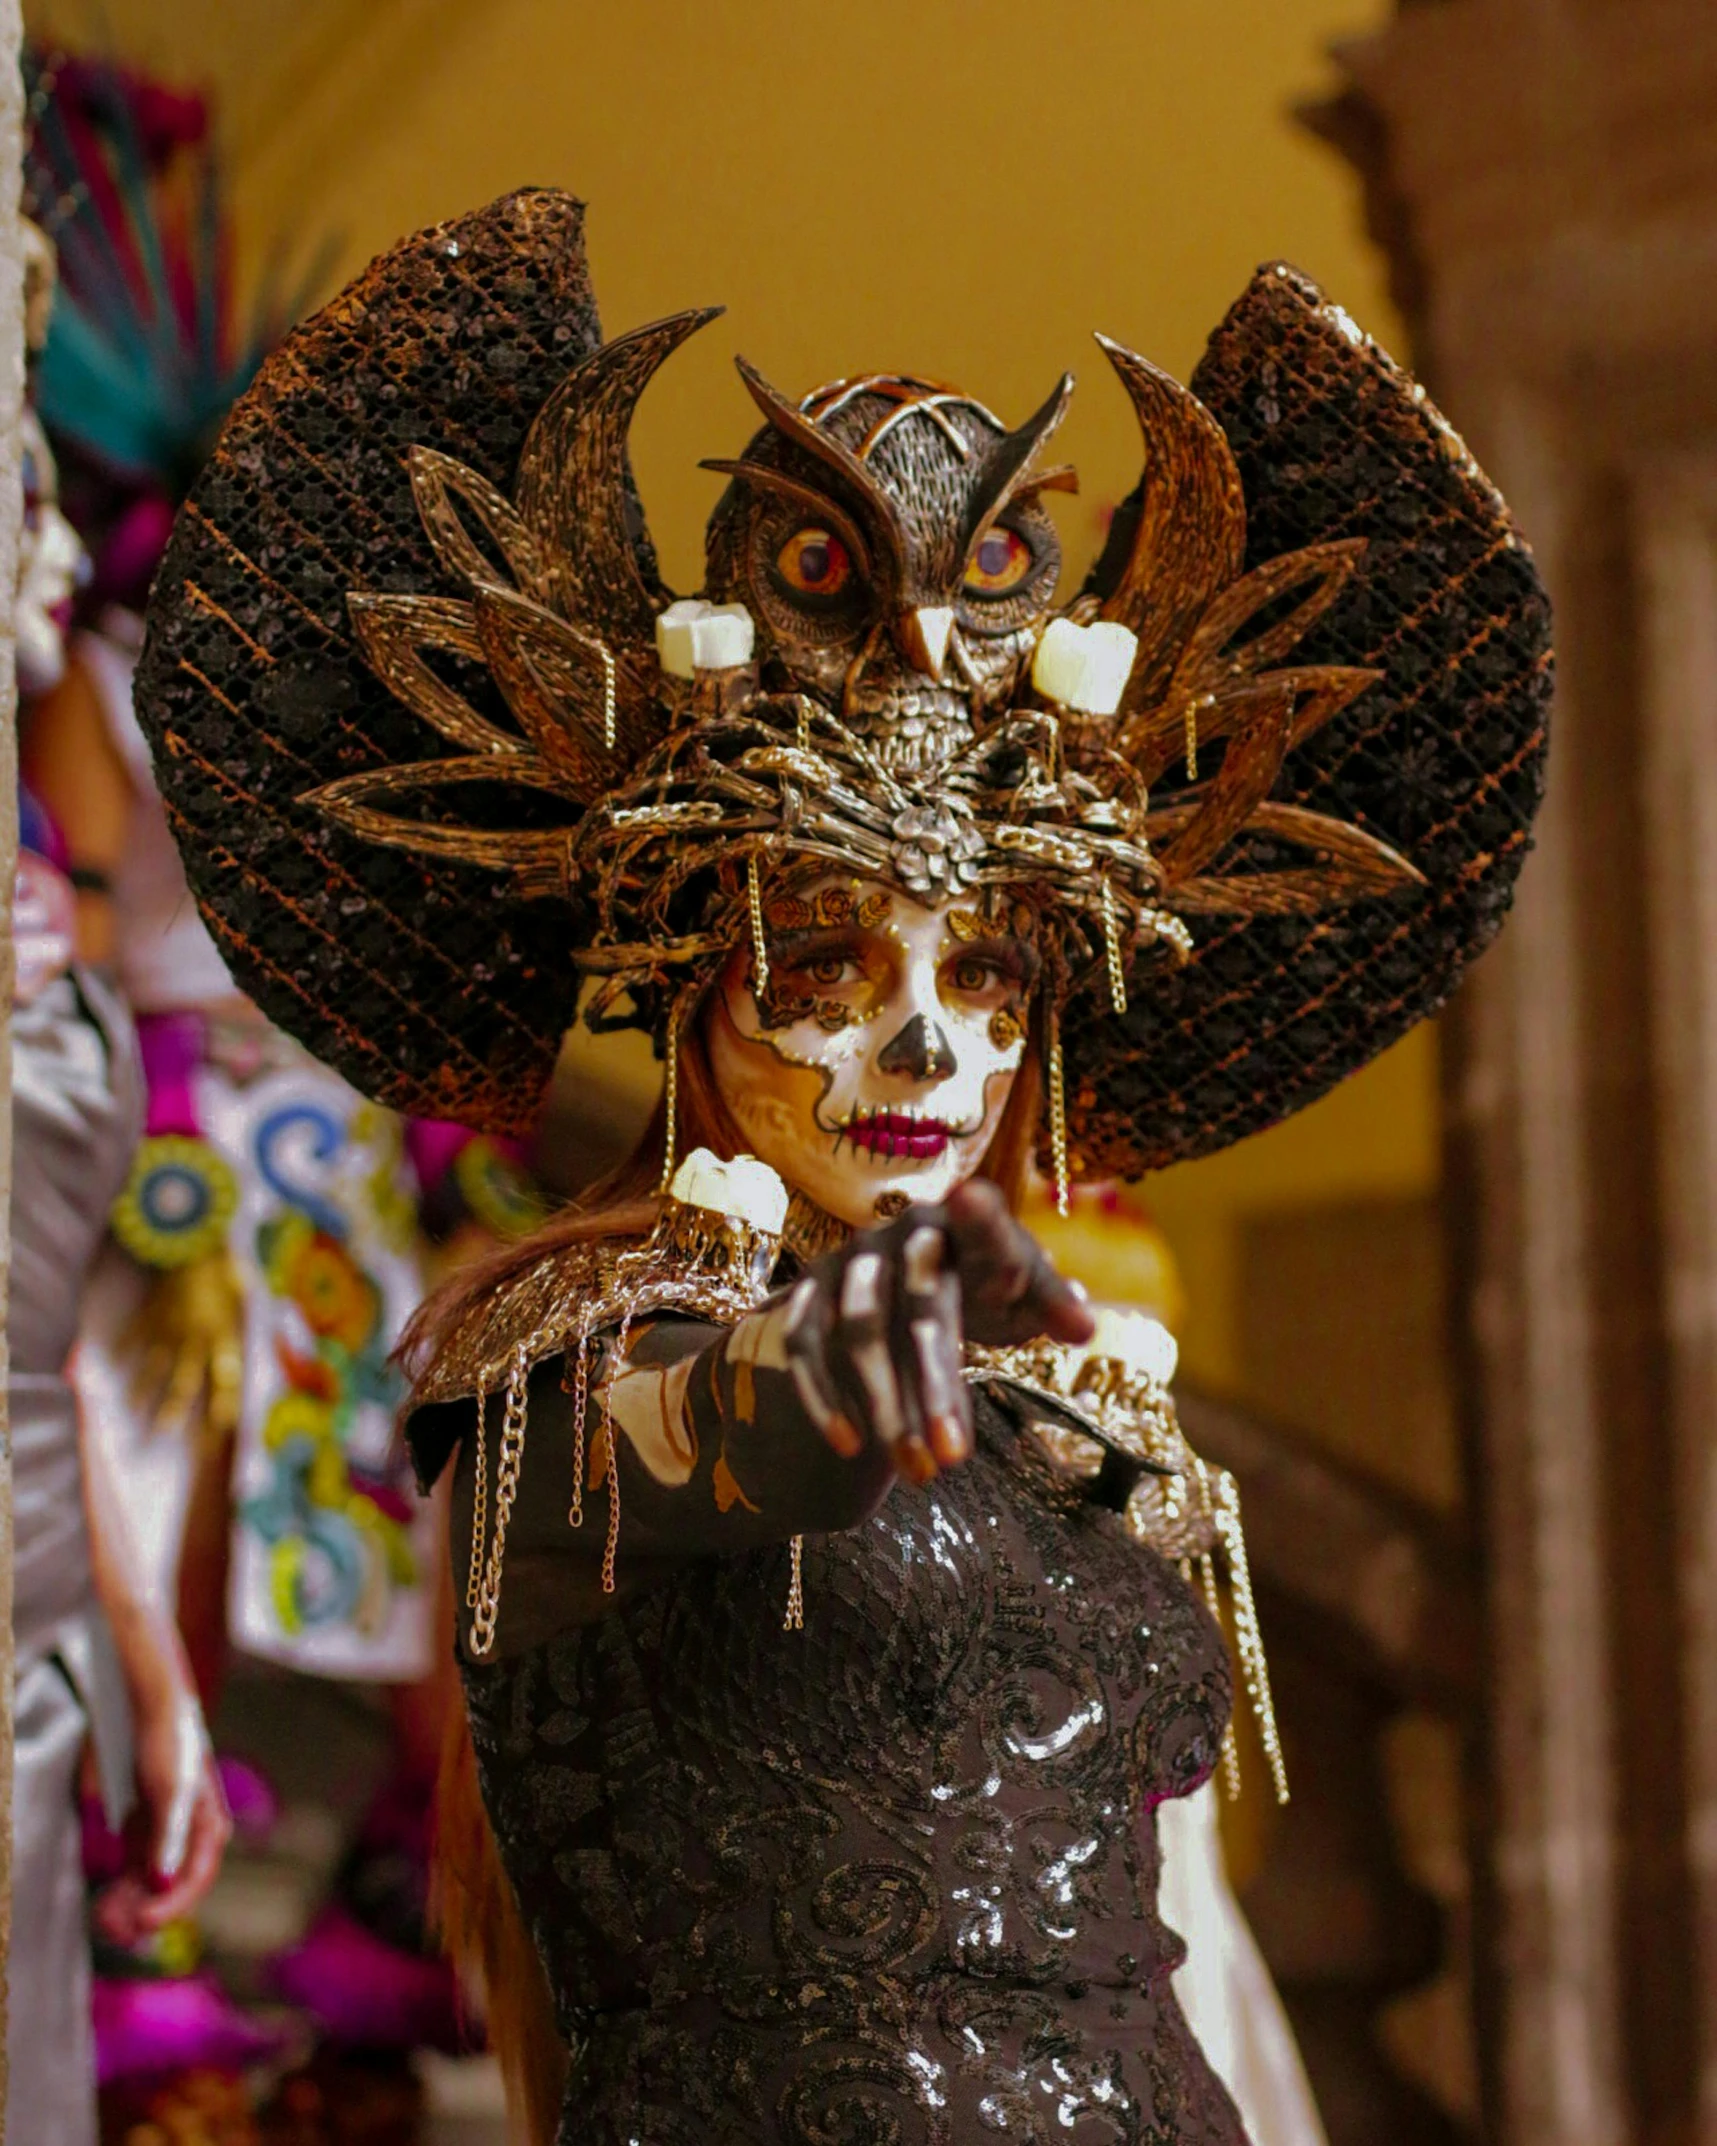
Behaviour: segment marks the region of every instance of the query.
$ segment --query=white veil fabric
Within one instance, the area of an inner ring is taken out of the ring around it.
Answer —
[[[1216,1784],[1211,1782],[1191,1796],[1162,1804],[1157,1813],[1162,1859],[1158,1904],[1163,1920],[1186,1941],[1189,1956],[1174,1978],[1175,1994],[1204,2053],[1235,2101],[1252,2146],[1329,2146],[1284,2008],[1228,1879],[1219,1829]]]

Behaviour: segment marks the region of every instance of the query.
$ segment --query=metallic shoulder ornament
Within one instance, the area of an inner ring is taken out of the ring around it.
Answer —
[[[1292,270],[1264,269],[1218,332],[1190,390],[1112,342],[1103,346],[1140,420],[1145,469],[1084,589],[1059,598],[1060,553],[1042,496],[1074,481],[1044,455],[1068,405],[1070,376],[1015,430],[960,390],[903,373],[848,377],[793,401],[740,363],[761,420],[710,520],[703,594],[677,603],[659,583],[626,460],[631,416],[657,368],[714,314],[696,310],[603,343],[584,275],[579,204],[531,192],[403,243],[286,343],[244,399],[184,516],[158,584],[139,691],[196,889],[242,979],[285,1026],[388,1101],[497,1126],[530,1116],[585,978],[591,1025],[638,1024],[663,1046],[736,944],[768,988],[765,894],[832,870],[1030,918],[1046,957],[1039,1029],[1054,1092],[1043,1144],[1058,1178],[1126,1174],[1221,1146],[1309,1101],[1436,1006],[1505,910],[1542,784],[1548,607],[1508,511],[1419,388]]]
[[[529,1374],[543,1360],[564,1354],[566,1388],[573,1398],[569,1525],[582,1527],[586,1487],[609,1486],[601,1585],[614,1593],[621,1518],[615,1435],[602,1375],[597,1379],[596,1468],[587,1481],[593,1342],[602,1337],[607,1374],[623,1361],[633,1325],[670,1312],[730,1326],[763,1303],[787,1221],[788,1191],[772,1170],[748,1156],[726,1162],[699,1148],[680,1163],[650,1232],[637,1240],[591,1239],[534,1262],[471,1306],[464,1324],[440,1348],[412,1394],[414,1408],[473,1396],[476,1404],[472,1540],[464,1603],[472,1613],[468,1645],[478,1659],[492,1651],[499,1614],[507,1537],[527,1440]],[[502,1395],[501,1437],[491,1463],[488,1402]],[[800,1543],[792,1550],[795,1604],[799,1596]]]

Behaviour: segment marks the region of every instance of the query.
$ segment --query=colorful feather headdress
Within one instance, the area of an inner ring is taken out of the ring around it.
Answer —
[[[36,404],[62,465],[69,512],[95,557],[97,598],[140,602],[166,539],[173,512],[207,459],[226,415],[299,310],[311,278],[289,291],[276,266],[242,320],[234,300],[231,239],[207,102],[106,61],[28,47],[23,62],[26,93],[25,205],[58,254],[58,290],[36,377]]]

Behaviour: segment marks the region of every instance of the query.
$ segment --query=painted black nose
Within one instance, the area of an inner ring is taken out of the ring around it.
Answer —
[[[882,1050],[877,1061],[880,1070],[886,1073],[902,1073],[917,1079],[953,1075],[957,1070],[957,1062],[950,1042],[943,1030],[921,1013],[914,1016]]]

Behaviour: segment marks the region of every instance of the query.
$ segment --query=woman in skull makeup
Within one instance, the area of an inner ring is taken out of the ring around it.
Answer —
[[[637,395],[702,313],[602,342],[584,273],[579,204],[530,192],[404,242],[291,339],[238,408],[158,578],[139,690],[198,898],[247,988],[311,1047],[390,1104],[506,1130],[533,1114],[568,1019],[646,1028],[665,1059],[664,1099],[635,1157],[590,1203],[450,1286],[419,1318],[409,1438],[425,1486],[450,1469],[469,1739],[450,1760],[442,1815],[452,1931],[484,1957],[496,2034],[545,2141],[960,2143],[992,2134],[1234,2146],[1244,2134],[1169,1991],[1180,1943],[1157,1920],[1155,1810],[1223,1761],[1231,1675],[1199,1582],[1227,1563],[1241,1668],[1283,1788],[1232,1485],[1189,1452],[1174,1422],[1161,1329],[1092,1314],[1013,1218],[1025,1179],[1124,1176],[1224,1145],[1308,1102],[1434,1007],[1503,914],[1541,786],[1548,651],[1543,592],[1502,503],[1420,391],[1302,278],[1264,270],[1217,333],[1191,390],[1106,345],[1145,431],[1146,471],[1083,590],[1060,607],[1044,450],[1072,382],[1013,432],[966,394],[900,374],[856,377],[792,403],[741,367],[763,418],[711,520],[705,596],[673,604],[658,579],[624,457]]]
[[[747,1147],[775,1164],[805,1197],[849,1226],[862,1228],[902,1202],[939,1199],[976,1170],[991,1145],[1023,1055],[1026,1017],[1040,966],[1031,911],[991,924],[974,909],[951,902],[928,908],[896,889],[825,880],[765,908],[777,996],[766,1012],[751,989],[751,956],[740,948],[729,958],[713,998],[708,1032],[711,1072]]]

